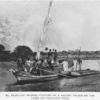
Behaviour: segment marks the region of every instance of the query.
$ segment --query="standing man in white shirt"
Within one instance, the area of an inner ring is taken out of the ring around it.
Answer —
[[[68,61],[66,60],[65,59],[62,63],[63,71],[68,71]]]

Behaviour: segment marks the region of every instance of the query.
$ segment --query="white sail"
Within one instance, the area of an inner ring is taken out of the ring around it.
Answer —
[[[48,26],[51,21],[50,16],[50,12],[52,5],[52,0],[50,0],[48,10],[47,16],[45,18],[43,26],[43,31],[40,37],[39,44],[38,42],[37,55],[37,59],[41,58],[40,57],[40,52],[41,46],[42,48],[45,44],[45,40],[44,42],[45,38],[45,34],[46,34],[48,30]]]

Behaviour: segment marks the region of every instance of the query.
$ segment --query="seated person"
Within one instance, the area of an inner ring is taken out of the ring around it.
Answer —
[[[42,64],[42,68],[48,68],[49,65],[48,64],[47,59],[45,59]]]
[[[30,72],[31,69],[33,64],[33,61],[32,61],[28,59],[25,63],[25,67],[24,65],[25,69],[26,72]]]

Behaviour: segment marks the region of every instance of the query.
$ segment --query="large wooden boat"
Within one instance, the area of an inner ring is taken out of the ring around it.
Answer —
[[[19,82],[24,82],[22,83],[27,82],[40,82],[53,80],[58,78],[59,74],[58,73],[54,73],[53,71],[44,70],[43,69],[41,74],[32,74],[28,72],[20,71],[21,72],[15,71],[16,72],[12,71],[12,72],[15,77],[16,77],[18,83]]]

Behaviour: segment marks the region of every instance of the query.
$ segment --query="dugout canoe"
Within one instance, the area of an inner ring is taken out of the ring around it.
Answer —
[[[91,75],[100,74],[100,72],[98,71],[87,69],[85,70],[77,71],[73,71],[69,72],[63,71],[60,72],[61,74],[66,76],[66,77],[70,76],[68,77],[80,77],[87,76]]]

